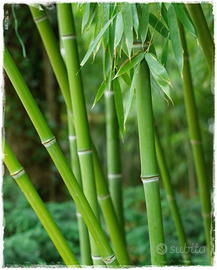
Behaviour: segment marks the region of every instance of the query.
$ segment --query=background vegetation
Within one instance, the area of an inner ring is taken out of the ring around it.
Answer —
[[[197,243],[201,246],[205,245],[198,190],[189,137],[184,103],[181,77],[173,56],[172,48],[169,46],[167,69],[174,88],[171,94],[174,104],[169,106],[158,91],[153,90],[153,109],[167,163],[169,167],[172,181],[177,197],[179,207],[190,246]],[[55,167],[46,153],[22,105],[15,94],[7,77],[5,75],[5,89],[4,124],[6,139],[39,193],[76,255],[79,256],[79,248],[78,231],[74,205]],[[12,14],[11,5],[5,5],[4,31],[6,44],[32,93],[39,107],[56,137],[65,155],[69,159],[69,152],[66,108],[35,25],[27,5],[15,5],[15,10],[19,26],[19,31],[26,48],[27,58],[23,57],[21,47],[14,30],[14,19]],[[4,259],[7,266],[42,264],[54,264],[61,263],[60,257],[36,216],[14,181],[5,170],[3,185],[4,215],[5,219],[4,242]],[[143,189],[140,178],[140,170],[138,137],[135,100],[135,96],[132,105],[127,122],[124,143],[121,142],[123,171],[125,228],[128,247],[132,263],[136,265],[150,265],[150,257],[147,218],[145,210]],[[199,48],[195,38],[186,32],[190,59],[190,63],[198,111],[204,151],[210,188],[212,187],[213,169],[213,137],[214,115],[214,92],[206,62],[202,52]],[[91,133],[106,171],[105,112],[105,106],[103,97],[91,111],[91,108],[97,91],[103,79],[102,66],[102,52],[99,52],[92,64],[92,59],[81,69]],[[179,246],[177,235],[161,181],[160,183],[166,246]],[[92,26],[81,34],[81,25],[83,13],[83,7],[79,8],[74,4],[74,11],[80,59],[83,59],[92,38],[94,27]],[[213,34],[213,22],[212,5],[204,3],[202,5],[209,27]],[[55,5],[50,5],[47,10],[57,37],[58,33]],[[191,256],[194,264],[207,265],[207,260],[205,254],[195,254]],[[168,264],[182,264],[181,254],[173,254],[167,253]],[[155,42],[155,47],[158,55],[162,54],[163,38],[159,35]],[[124,106],[126,106],[129,92],[127,85],[123,83],[122,87]],[[152,12],[157,16],[161,16],[153,3]]]

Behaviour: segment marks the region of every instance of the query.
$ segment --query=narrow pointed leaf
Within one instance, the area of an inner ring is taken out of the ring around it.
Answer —
[[[167,84],[171,85],[171,82],[167,72],[164,66],[157,60],[156,56],[150,53],[146,53],[145,58],[149,67],[153,74],[154,72],[159,78],[160,79],[167,83]]]
[[[106,25],[109,20],[110,4],[111,3],[105,3],[107,2],[103,3],[103,25]],[[109,41],[109,32],[110,31],[106,30],[103,36],[103,41],[104,49],[106,48]]]
[[[108,28],[112,21],[116,15],[114,15],[105,25],[96,38],[91,45],[82,61],[80,65],[83,66],[89,58],[95,48],[99,42],[105,32]]]
[[[87,31],[88,31],[93,21],[93,20],[95,17],[97,9],[97,4],[95,3],[91,3],[90,10],[90,14],[91,16],[87,27]]]
[[[145,54],[144,52],[138,52],[132,56],[131,60],[127,60],[123,63],[115,76],[116,77],[120,76],[125,73],[131,69],[135,66],[144,58]]]
[[[121,75],[121,77],[128,86],[130,87],[131,85],[132,80],[131,80],[130,76],[126,73],[125,73]]]
[[[117,16],[116,20],[115,33],[115,49],[118,46],[121,40],[123,33],[123,22],[122,15],[120,12]]]
[[[133,3],[132,2],[131,7],[133,19],[133,26],[137,36],[138,38],[139,24],[139,20],[137,10],[136,5],[137,4]]]
[[[149,14],[149,22],[151,26],[163,36],[167,38],[167,37],[169,33],[168,29],[166,27],[154,14],[150,13]]]
[[[96,38],[100,32],[102,28],[102,24],[103,12],[103,3],[99,3],[99,6],[97,8],[96,20],[95,27],[94,38]]]
[[[165,22],[167,25],[168,27],[168,22],[167,11],[166,7],[164,3],[162,3],[161,8],[161,13]]]
[[[151,73],[150,79],[151,77],[151,85],[152,89],[153,89],[159,93],[164,99],[167,103],[169,106],[169,100],[171,100],[170,97],[168,101],[168,97],[159,85],[155,80],[152,74]]]
[[[111,62],[113,62],[114,54],[114,49],[115,35],[116,21],[117,17],[115,17],[113,23],[110,25],[109,30],[109,41],[108,45],[110,56]]]
[[[184,4],[172,3],[174,4],[172,4],[175,10],[177,16],[185,28],[190,32],[196,37],[197,37],[197,34],[192,21],[191,20],[186,7]]]
[[[166,64],[168,56],[168,37],[164,45],[162,53],[161,62],[164,67],[166,67]]]
[[[127,45],[129,58],[131,57],[131,51],[133,43],[133,18],[132,14],[131,5],[129,3],[121,2],[120,7],[121,5],[121,11],[123,19],[124,31],[125,36]]]
[[[143,45],[146,39],[148,29],[149,17],[149,5],[147,4],[143,4],[142,7],[141,16],[139,20],[139,26],[141,38],[142,45]]]
[[[122,94],[119,82],[118,83],[118,79],[115,79],[113,82],[113,87],[115,103],[116,110],[119,126],[122,137],[123,139],[124,137],[124,118],[123,101]]]
[[[82,22],[82,31],[83,33],[84,29],[88,22],[90,14],[90,3],[85,3],[84,10],[84,12]]]
[[[128,116],[131,106],[133,98],[134,91],[136,80],[137,75],[138,71],[138,70],[140,63],[136,66],[134,73],[132,80],[132,81],[130,89],[129,96],[126,108],[126,111],[124,117],[124,126],[127,120]]]
[[[179,30],[176,14],[173,5],[170,5],[168,9],[168,20],[170,32],[170,36],[174,53],[176,61],[178,65],[179,69],[182,75],[183,61],[183,53],[181,40]]]
[[[100,99],[104,93],[107,88],[108,84],[108,76],[102,83],[99,88],[96,95],[94,102],[91,109],[93,109],[96,104]]]

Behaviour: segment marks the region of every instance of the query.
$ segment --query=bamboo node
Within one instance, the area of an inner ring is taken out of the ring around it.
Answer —
[[[144,184],[156,181],[160,180],[159,179],[159,175],[155,175],[153,176],[141,176],[141,179],[143,183]]]
[[[25,175],[25,171],[22,167],[20,170],[10,175],[15,179],[16,179],[23,175],[24,173]]]
[[[42,143],[47,149],[49,147],[56,142],[56,138],[54,137],[45,142],[42,142]]]
[[[78,155],[82,155],[91,154],[92,153],[92,149],[88,149],[84,150],[78,151]]]
[[[45,16],[43,16],[39,18],[34,19],[35,23],[37,24],[47,19],[48,18],[46,14]]]
[[[72,39],[76,39],[76,34],[71,34],[67,35],[62,35],[62,40]]]
[[[99,256],[92,256],[90,257],[94,260],[102,260],[102,258],[99,254]]]
[[[192,145],[196,145],[201,144],[201,141],[197,140],[192,140],[190,141]]]
[[[76,140],[76,135],[69,135],[69,140],[71,141]]]
[[[98,200],[101,200],[99,201],[104,200],[110,197],[110,194],[108,194],[104,195],[98,196]]]
[[[114,95],[114,91],[110,90],[111,91],[107,90],[104,92],[106,98]]]
[[[121,178],[122,176],[122,174],[108,174],[108,178],[110,179],[117,178]]]
[[[106,264],[111,264],[116,258],[116,257],[114,253],[113,255],[103,260]]]

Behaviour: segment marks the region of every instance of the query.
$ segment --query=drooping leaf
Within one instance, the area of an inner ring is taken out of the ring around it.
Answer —
[[[97,12],[95,26],[94,38],[98,37],[97,36],[100,32],[102,28],[102,24],[103,12],[103,3],[99,3],[99,4],[97,8]]]
[[[104,64],[103,66],[104,78],[107,77],[108,74],[112,68],[112,63],[110,55],[109,48],[108,48],[104,51],[104,55],[103,60],[104,60],[103,64]]]
[[[138,38],[139,24],[139,20],[137,10],[136,5],[137,4],[133,3],[132,2],[131,7],[133,19],[133,26],[137,36],[137,40]]]
[[[164,67],[166,67],[166,65],[168,54],[168,38],[167,38],[163,48],[162,53],[161,62]]]
[[[151,88],[158,92],[164,99],[167,103],[169,106],[169,100],[172,101],[169,99],[168,101],[168,97],[162,89],[155,80],[152,74],[150,74]]]
[[[116,15],[116,13],[105,25],[96,38],[91,45],[83,59],[80,65],[83,66],[89,58],[95,48],[99,42],[105,32],[108,28],[112,21]]]
[[[143,4],[142,7],[141,16],[139,20],[139,27],[141,38],[142,45],[143,45],[146,39],[148,29],[149,17],[149,5],[147,4]]]
[[[174,3],[172,4],[175,10],[177,16],[185,28],[190,32],[196,37],[197,37],[197,34],[192,21],[191,20],[190,15],[189,17],[188,11],[185,5],[183,4]]]
[[[121,10],[123,21],[124,28],[124,32],[126,40],[126,44],[127,44],[129,59],[131,56],[131,51],[133,43],[133,18],[132,14],[131,5],[130,4],[125,2],[121,2],[120,7],[121,5]]]
[[[114,49],[115,35],[116,21],[117,17],[115,17],[113,23],[110,25],[109,30],[109,41],[108,46],[110,55],[111,61],[113,61],[114,55]]]
[[[91,3],[90,6],[90,14],[91,16],[87,27],[87,31],[88,31],[93,21],[93,20],[95,17],[97,9],[97,4],[95,3]]]
[[[126,109],[124,116],[124,126],[127,120],[128,116],[131,106],[133,98],[134,91],[136,80],[137,75],[138,73],[138,69],[140,65],[140,63],[136,66],[132,80],[131,86],[130,89],[129,96],[127,104]]]
[[[153,54],[149,53],[148,52],[145,56],[145,58],[150,69],[150,71],[155,80],[159,86],[168,97],[171,101],[172,100],[170,96],[170,88],[172,85],[170,79],[166,70],[164,67],[157,59]]]
[[[115,33],[115,48],[117,47],[121,40],[123,33],[123,22],[122,15],[120,12],[117,16],[116,20]]]
[[[161,13],[165,22],[167,25],[168,27],[168,22],[167,11],[166,7],[164,3],[162,3],[161,8]]]
[[[130,76],[126,73],[125,73],[121,75],[121,77],[128,86],[130,87],[131,85],[132,80],[131,80]]]
[[[154,14],[150,13],[149,14],[149,22],[151,26],[163,36],[167,38],[169,33],[168,29],[166,27]]]
[[[127,60],[123,63],[115,76],[116,77],[120,76],[128,71],[138,64],[143,58],[144,58],[145,54],[146,53],[142,52],[139,51],[133,55],[131,59],[132,60]]]
[[[96,104],[100,99],[104,93],[108,86],[108,75],[107,78],[103,81],[98,90],[93,104],[91,109],[93,109]]]
[[[85,3],[84,6],[84,12],[82,22],[82,31],[83,33],[84,29],[88,22],[90,14],[90,3]]]
[[[182,75],[183,61],[183,52],[181,40],[179,30],[176,14],[173,5],[170,5],[168,9],[168,20],[170,32],[170,36],[174,53],[176,61],[178,65],[179,69]]]
[[[155,3],[159,11],[161,10],[161,8],[160,3],[156,2]]]
[[[119,126],[122,137],[123,139],[124,137],[124,118],[123,101],[122,94],[120,85],[117,78],[113,82],[113,87],[115,103],[116,110]]]

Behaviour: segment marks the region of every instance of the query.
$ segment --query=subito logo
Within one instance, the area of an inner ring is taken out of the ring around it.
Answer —
[[[163,255],[166,254],[167,250],[167,246],[163,243],[161,243],[157,245],[156,247],[156,251],[159,255]]]

